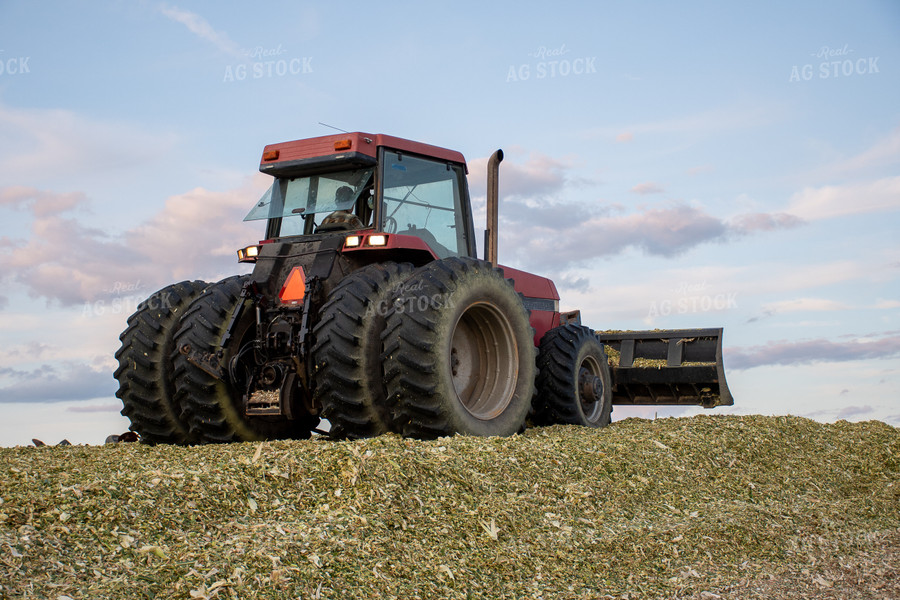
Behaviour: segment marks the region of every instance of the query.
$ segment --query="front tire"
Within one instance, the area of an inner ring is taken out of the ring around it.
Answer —
[[[538,391],[535,421],[540,424],[574,424],[592,427],[605,427],[611,422],[612,394],[610,368],[604,348],[590,329],[578,325],[570,324],[555,328],[546,333],[541,341],[538,363],[540,372],[537,382]]]
[[[533,330],[521,297],[500,271],[482,260],[455,257],[429,263],[412,273],[387,318],[384,340],[384,369],[394,428],[405,436],[428,438],[458,434],[484,436],[508,436],[522,430],[531,407],[536,372]]]
[[[122,344],[115,356],[119,364],[114,374],[120,385],[116,395],[123,403],[121,414],[131,421],[130,430],[139,434],[142,442],[150,444],[190,444],[197,440],[190,432],[188,423],[182,419],[180,407],[175,399],[174,370],[170,355],[174,346],[174,334],[182,315],[190,304],[209,284],[202,281],[184,281],[166,287],[149,296],[127,320],[128,328],[119,336]]]

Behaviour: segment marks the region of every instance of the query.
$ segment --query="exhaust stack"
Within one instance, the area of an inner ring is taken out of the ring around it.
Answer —
[[[498,256],[498,225],[499,165],[504,156],[503,151],[499,149],[489,159],[487,171],[487,219],[485,234],[485,260],[496,267]]]

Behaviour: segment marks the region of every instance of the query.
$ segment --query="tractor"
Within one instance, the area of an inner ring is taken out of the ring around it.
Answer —
[[[558,291],[550,279],[498,264],[498,176],[503,154],[499,149],[489,158],[484,258],[478,257],[465,158],[459,152],[396,137],[356,132],[266,145],[258,168],[274,180],[244,219],[265,221],[264,240],[236,251],[239,262],[252,264],[252,274],[227,277],[219,282],[185,281],[165,287],[149,297],[128,320],[116,358],[122,411],[144,443],[191,444],[308,437],[315,431],[338,439],[371,437],[390,432],[423,440],[452,435],[509,436],[532,426],[560,423],[602,427],[610,423],[613,404],[680,404],[710,407],[733,404],[723,370],[720,329],[597,332],[581,324],[580,311],[560,312]]]

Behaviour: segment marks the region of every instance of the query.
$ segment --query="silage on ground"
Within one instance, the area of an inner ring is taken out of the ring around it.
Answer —
[[[514,438],[448,438],[421,442],[393,436],[344,443],[322,439],[183,448],[128,445],[93,447],[4,449],[0,495],[0,596],[44,598],[132,597],[185,598],[549,597],[560,598],[808,597],[848,597],[883,583],[887,596],[900,590],[889,586],[900,565],[900,431],[880,422],[823,424],[800,418],[704,416],[651,421],[628,419],[601,430],[559,426],[532,429]]]

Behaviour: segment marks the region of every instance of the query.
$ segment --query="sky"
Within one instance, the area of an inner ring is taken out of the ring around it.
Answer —
[[[500,173],[500,263],[553,278],[564,310],[580,308],[584,324],[599,329],[724,327],[724,363],[735,406],[711,409],[718,414],[800,415],[821,421],[877,419],[900,427],[900,4],[892,0],[761,2],[358,2],[0,1],[0,446],[27,445],[32,439],[97,444],[129,427],[115,394],[115,353],[127,318],[141,300],[170,283],[192,278],[212,281],[245,271],[234,251],[263,237],[263,223],[241,220],[270,183],[257,167],[265,144],[334,133],[334,128],[393,135],[458,150],[467,157],[477,227],[484,227],[485,162],[497,147],[506,152]],[[695,415],[705,408],[614,408],[613,418]]]

